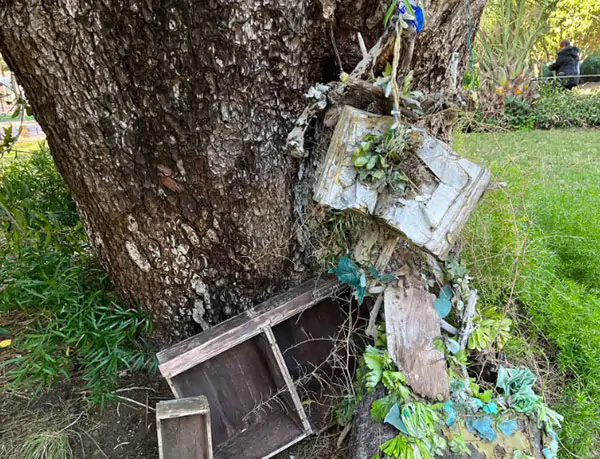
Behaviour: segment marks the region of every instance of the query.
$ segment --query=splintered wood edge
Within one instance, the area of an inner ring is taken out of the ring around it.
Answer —
[[[205,361],[238,345],[262,333],[264,328],[280,323],[302,312],[346,287],[336,279],[328,278],[324,279],[320,278],[310,280],[291,290],[269,300],[242,314],[248,320],[240,320],[237,316],[157,354],[161,374],[168,380]]]

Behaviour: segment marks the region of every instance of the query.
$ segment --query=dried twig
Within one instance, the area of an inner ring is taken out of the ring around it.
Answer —
[[[462,350],[466,349],[470,335],[474,331],[473,322],[474,317],[476,312],[476,306],[478,298],[477,290],[472,289],[469,293],[469,297],[463,315],[463,323],[461,328],[460,335],[459,343]]]
[[[379,315],[380,309],[383,302],[383,294],[379,294],[373,307],[370,313],[369,322],[366,330],[366,334],[376,340],[378,333],[376,326]]]

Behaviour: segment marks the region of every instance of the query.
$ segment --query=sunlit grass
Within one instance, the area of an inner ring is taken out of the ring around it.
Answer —
[[[520,318],[525,337],[509,349],[515,354],[530,352],[524,348],[528,341],[548,342],[548,349],[533,349],[541,356],[546,353],[558,367],[561,375],[553,375],[555,384],[560,381],[559,387],[549,387],[550,392],[560,392],[557,407],[565,416],[564,430],[561,438],[568,450],[582,457],[594,457],[600,445],[600,280],[600,130],[526,131],[512,133],[459,135],[455,140],[456,147],[464,154],[491,169],[498,181],[507,183],[503,190],[489,192],[475,213],[464,236],[464,255],[477,286],[482,291],[482,303],[503,307],[508,312]]]

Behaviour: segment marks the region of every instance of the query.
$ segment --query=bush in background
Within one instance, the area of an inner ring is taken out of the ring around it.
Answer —
[[[550,83],[540,88],[540,96],[535,102],[531,116],[533,117],[533,124],[538,128],[543,129],[600,126],[600,94],[579,94],[573,91],[564,90],[559,83]]]
[[[580,71],[581,75],[600,75],[600,52],[596,52],[586,58],[584,62],[581,65]],[[583,83],[590,82],[600,82],[600,77],[595,77],[581,79]]]
[[[1,365],[8,366],[12,388],[19,389],[30,387],[39,390],[47,389],[62,378],[70,379],[75,374],[84,380],[84,389],[92,402],[103,402],[115,388],[122,370],[135,371],[153,366],[152,349],[143,337],[150,333],[151,322],[140,310],[120,305],[107,277],[88,251],[85,237],[75,206],[46,149],[24,156],[0,166],[0,317],[15,314],[27,319],[25,324],[19,323],[9,325],[8,330],[16,348],[16,357]]]

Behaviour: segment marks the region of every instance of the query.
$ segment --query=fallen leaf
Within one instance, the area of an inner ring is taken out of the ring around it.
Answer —
[[[10,339],[5,339],[7,340],[0,341],[0,348],[5,348],[11,345],[12,344],[12,340]]]

